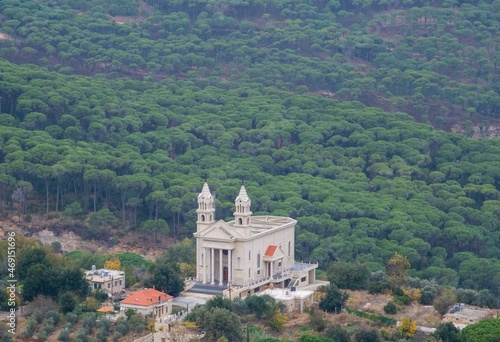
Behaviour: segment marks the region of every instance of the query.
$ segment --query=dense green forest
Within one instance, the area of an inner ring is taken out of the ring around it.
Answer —
[[[245,85],[259,89],[266,86],[299,93],[321,93],[343,100],[359,100],[387,111],[406,111],[422,122],[430,122],[437,127],[448,128],[453,123],[459,123],[467,134],[472,134],[471,124],[475,123],[486,135],[489,120],[500,117],[500,105],[498,68],[500,61],[499,43],[500,1],[411,0],[349,1],[306,0],[235,1],[225,0],[174,1],[152,0],[141,2],[131,0],[57,1],[40,0],[36,1],[5,0],[0,4],[1,30],[9,39],[1,40],[0,55],[16,63],[33,63],[67,74],[107,74],[114,77],[126,74],[136,79],[173,81],[182,79],[203,89],[210,85],[231,89]],[[1,98],[6,111],[15,109],[16,93]],[[54,105],[62,104],[55,98]]]
[[[433,129],[431,125],[414,122],[431,120],[437,126],[446,124],[448,116],[468,117],[466,125],[500,116],[498,89],[498,33],[500,2],[339,1],[199,2],[151,1],[147,4],[130,1],[4,1],[0,2],[1,30],[8,37],[0,42],[0,184],[0,208],[4,214],[19,213],[24,221],[34,214],[80,218],[90,216],[81,234],[86,237],[109,239],[111,226],[180,238],[191,235],[195,228],[196,197],[205,178],[216,193],[217,218],[230,218],[241,179],[245,180],[255,214],[286,215],[297,219],[297,258],[319,262],[324,270],[333,260],[360,261],[372,271],[382,270],[396,251],[408,257],[411,275],[448,285],[500,293],[500,229],[499,222],[500,139],[474,139]],[[124,24],[111,22],[124,15]],[[312,93],[333,93],[330,97]]]

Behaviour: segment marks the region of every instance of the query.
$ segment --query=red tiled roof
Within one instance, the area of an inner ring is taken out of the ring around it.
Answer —
[[[134,292],[130,295],[125,298],[124,300],[120,301],[120,304],[124,304],[144,306],[149,306],[155,303],[162,302],[173,298],[173,297],[165,293],[156,290],[151,288],[145,289],[140,291]]]
[[[274,256],[275,253],[278,247],[279,246],[273,245],[269,245],[264,255],[270,257]]]

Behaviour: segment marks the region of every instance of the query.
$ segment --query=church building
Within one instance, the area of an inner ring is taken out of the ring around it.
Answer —
[[[197,221],[197,230],[194,234],[196,241],[197,264],[196,279],[198,283],[212,285],[229,287],[238,296],[254,293],[269,287],[294,288],[315,282],[315,271],[317,264],[296,263],[294,257],[295,230],[296,220],[288,217],[270,216],[252,216],[251,201],[243,185],[235,201],[234,220],[227,222],[215,218],[214,198],[206,182],[198,198]]]

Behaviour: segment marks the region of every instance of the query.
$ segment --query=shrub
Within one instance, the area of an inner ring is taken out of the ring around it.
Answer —
[[[96,315],[93,313],[90,314],[84,317],[83,322],[83,327],[90,329],[92,329],[96,324]]]
[[[33,313],[30,318],[34,319],[37,324],[40,323],[41,323],[42,319],[43,318],[41,313],[40,310],[36,309]]]
[[[396,314],[397,312],[397,307],[396,305],[392,300],[385,305],[383,309],[386,314]]]
[[[369,319],[373,321],[377,321],[386,326],[396,325],[397,321],[394,319],[380,315],[367,313],[359,310],[353,309],[349,309],[348,307],[347,311],[352,314],[357,315],[356,316]]]
[[[23,335],[28,338],[31,338],[33,335],[35,331],[37,324],[36,320],[31,317],[28,321],[24,332]]]
[[[70,312],[65,315],[65,321],[72,324],[75,324],[79,319],[78,315],[74,313]]]
[[[53,324],[54,325],[55,325],[59,324],[61,317],[59,313],[57,311],[53,310],[48,310],[46,314],[46,318],[52,318]]]
[[[43,325],[42,330],[45,331],[47,336],[51,335],[53,333],[55,326],[53,317],[48,317],[45,321]]]
[[[83,327],[79,329],[76,336],[76,342],[89,342],[89,330]]]
[[[325,337],[329,338],[335,341],[336,342],[351,342],[350,337],[348,332],[339,325],[338,324],[334,324],[328,328],[325,334]]]
[[[61,341],[66,342],[70,341],[70,329],[66,328],[63,328],[60,332],[59,337],[58,335],[58,340]]]

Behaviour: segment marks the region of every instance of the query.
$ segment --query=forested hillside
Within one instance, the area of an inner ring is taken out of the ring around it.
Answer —
[[[162,80],[167,83],[182,79],[202,88],[210,85],[232,89],[245,85],[255,88],[270,86],[298,93],[319,93],[341,100],[355,100],[390,111],[405,111],[421,122],[429,122],[439,128],[450,129],[451,125],[467,134],[488,135],[491,121],[500,116],[499,76],[498,69],[500,61],[499,42],[500,2],[496,1],[432,1],[408,0],[354,1],[322,0],[218,1],[110,0],[86,1],[6,0],[0,3],[2,41],[0,47],[0,56],[16,63],[33,63],[67,74],[76,73],[90,75],[105,73],[113,77],[128,75],[135,79]],[[12,107],[15,94],[2,98],[3,107]]]
[[[335,260],[360,261],[374,271],[383,269],[396,250],[410,259],[412,275],[450,285],[500,293],[500,241],[499,222],[500,139],[475,140],[418,123],[407,112],[426,122],[431,111],[441,114],[432,117],[434,125],[444,125],[452,115],[481,121],[499,116],[498,75],[498,48],[499,2],[462,3],[364,2],[184,2],[151,1],[148,5],[129,1],[5,1],[0,2],[2,33],[0,69],[0,207],[4,215],[20,214],[23,221],[34,214],[58,217],[88,218],[82,236],[109,239],[109,227],[179,237],[190,236],[195,228],[196,197],[205,178],[216,193],[217,218],[230,218],[241,179],[245,180],[254,213],[290,216],[298,220],[296,255],[303,260],[319,261],[322,269]],[[355,98],[382,108],[368,107]]]

